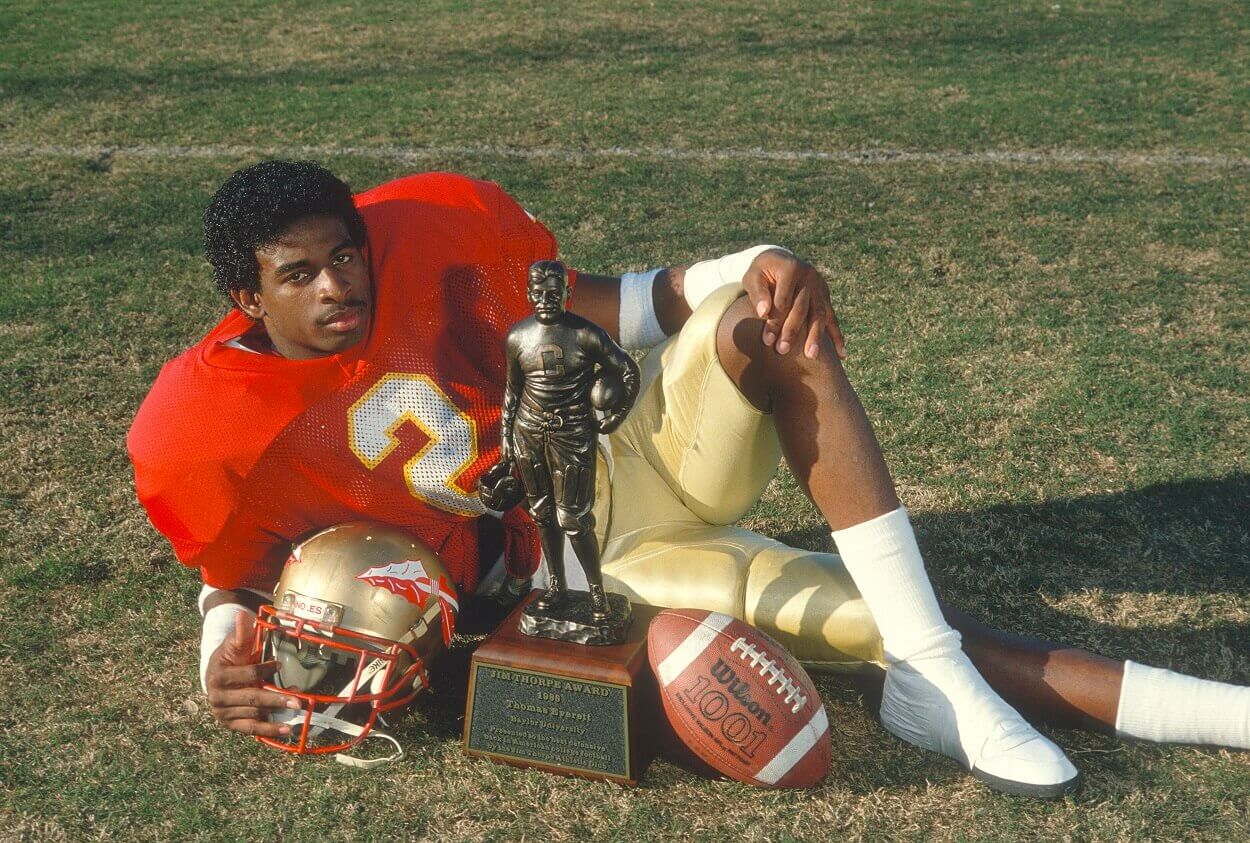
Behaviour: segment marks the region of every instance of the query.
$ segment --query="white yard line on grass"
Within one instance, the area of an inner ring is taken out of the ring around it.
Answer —
[[[461,156],[488,156],[535,160],[552,160],[573,162],[612,159],[665,160],[705,162],[730,161],[828,162],[855,165],[883,165],[912,163],[1055,166],[1087,164],[1124,167],[1211,168],[1250,168],[1250,156],[1198,154],[1170,151],[1146,152],[1085,150],[1026,150],[932,151],[877,148],[857,150],[778,150],[758,148],[732,149],[686,149],[663,147],[614,147],[594,149],[500,146],[390,146],[130,145],[117,146],[0,144],[0,158],[63,157],[98,159],[111,156],[156,159],[194,159],[272,157],[318,158],[351,157],[402,162]]]

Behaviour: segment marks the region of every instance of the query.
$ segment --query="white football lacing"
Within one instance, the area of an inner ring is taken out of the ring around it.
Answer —
[[[753,668],[757,668],[761,676],[767,678],[767,684],[770,688],[776,683],[780,683],[776,690],[777,695],[784,697],[784,702],[792,705],[792,713],[798,713],[807,701],[807,696],[802,693],[800,689],[785,673],[775,660],[768,658],[752,644],[748,643],[744,637],[740,637],[730,646],[730,652],[738,652],[740,658],[751,663]]]

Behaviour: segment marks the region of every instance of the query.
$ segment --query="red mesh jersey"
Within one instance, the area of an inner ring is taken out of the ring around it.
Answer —
[[[368,228],[368,257],[374,284],[374,315],[368,339],[340,354],[301,362],[224,346],[253,324],[242,312],[232,311],[199,343],[166,364],[139,411],[127,439],[140,500],[183,564],[200,567],[205,583],[221,588],[272,588],[292,543],[315,529],[353,519],[378,520],[410,529],[437,552],[459,587],[472,591],[479,578],[476,519],[485,512],[474,489],[478,476],[498,459],[500,411],[505,379],[503,340],[509,325],[531,313],[524,291],[529,264],[556,256],[555,238],[494,184],[448,174],[421,174],[379,186],[355,199]],[[509,568],[529,574],[538,562],[533,524],[515,515],[508,519]]]

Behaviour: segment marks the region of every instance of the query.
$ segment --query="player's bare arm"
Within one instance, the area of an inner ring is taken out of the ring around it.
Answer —
[[[820,352],[820,337],[828,337],[836,354],[845,358],[845,342],[830,300],[830,290],[827,280],[811,265],[784,249],[768,248],[754,256],[739,280],[755,313],[762,319],[761,341],[783,355],[797,349],[814,360]],[[616,341],[622,340],[622,278],[581,273],[569,309],[604,327]],[[651,302],[660,329],[668,337],[678,332],[693,312],[691,300],[700,301],[701,291],[687,289],[687,266],[675,266],[660,271],[651,283]]]

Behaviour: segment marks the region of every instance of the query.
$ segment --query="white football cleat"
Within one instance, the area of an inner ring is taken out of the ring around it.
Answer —
[[[1038,732],[994,692],[959,648],[942,655],[891,663],[887,671],[880,713],[882,726],[903,740],[952,758],[993,789],[1009,794],[1042,798],[1059,798],[1076,787],[1080,774],[1058,746]]]

